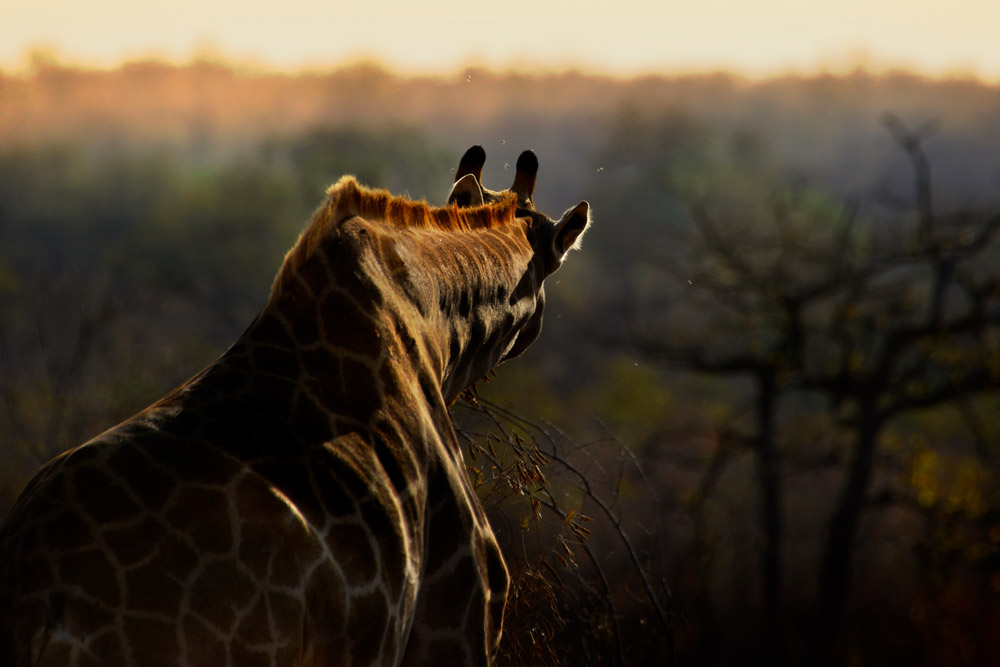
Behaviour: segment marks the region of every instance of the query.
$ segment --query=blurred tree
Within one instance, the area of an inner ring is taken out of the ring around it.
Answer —
[[[286,166],[299,185],[302,198],[312,207],[327,187],[345,174],[352,174],[369,186],[386,188],[395,193],[405,193],[415,198],[426,198],[433,203],[442,204],[450,186],[453,156],[431,146],[421,133],[413,129],[402,127],[368,128],[353,126],[349,127],[317,127],[289,138],[272,138],[264,143],[263,154],[266,163],[273,167]]]
[[[880,435],[889,421],[904,413],[951,402],[1000,386],[1000,283],[995,236],[1000,216],[936,216],[932,206],[930,171],[921,147],[927,128],[911,132],[892,116],[885,123],[906,153],[915,174],[915,230],[907,233],[901,223],[858,226],[855,206],[845,208],[812,192],[784,186],[763,168],[750,173],[741,168],[685,169],[660,186],[686,202],[692,226],[678,231],[655,265],[670,278],[652,303],[637,304],[626,344],[644,355],[704,374],[751,377],[753,389],[753,425],[748,433],[723,425],[723,441],[745,443],[755,455],[763,550],[761,562],[765,608],[765,636],[760,661],[773,665],[783,659],[781,610],[783,494],[779,443],[796,439],[793,434],[782,434],[780,400],[796,410],[813,393],[828,398],[832,417],[853,436],[844,481],[833,508],[819,570],[815,633],[820,654],[830,658],[837,643],[844,605],[851,590],[854,550],[859,521],[868,501]]]
[[[1000,215],[980,216],[964,213],[944,218],[934,211],[930,168],[921,145],[932,126],[910,131],[894,116],[886,115],[884,123],[905,152],[913,168],[916,229],[900,238],[887,239],[893,244],[873,256],[871,265],[844,282],[826,327],[815,335],[815,355],[804,364],[800,381],[802,388],[823,393],[855,436],[846,478],[835,506],[821,565],[818,616],[821,631],[836,633],[851,586],[852,558],[859,519],[866,505],[881,432],[889,421],[904,413],[956,401],[1000,386],[1000,274],[996,263],[1000,250],[996,237]]]
[[[763,174],[741,176],[738,193],[731,190],[713,201],[709,194],[713,178],[731,187],[735,182],[731,172],[710,175],[703,171],[699,174],[688,173],[675,185],[678,196],[687,201],[693,226],[681,232],[684,241],[673,245],[658,265],[671,281],[669,310],[637,309],[630,344],[643,355],[709,375],[750,377],[752,385],[752,424],[746,429],[730,425],[721,426],[715,468],[742,447],[754,453],[763,547],[761,561],[766,636],[761,643],[761,662],[780,664],[783,659],[781,604],[782,572],[782,481],[778,439],[779,400],[792,384],[801,365],[811,323],[806,313],[818,302],[831,296],[852,273],[859,271],[853,213],[840,210],[823,197],[779,186]]]

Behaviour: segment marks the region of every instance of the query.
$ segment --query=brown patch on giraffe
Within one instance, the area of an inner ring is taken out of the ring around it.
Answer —
[[[108,663],[95,657],[91,650],[83,651],[82,649],[78,656],[75,667],[105,667]]]
[[[242,564],[259,580],[263,580],[267,578],[272,567],[275,553],[279,546],[276,542],[274,528],[267,523],[253,520],[242,522],[240,533],[240,543],[238,556]],[[241,516],[246,516],[240,509]]]
[[[191,588],[191,608],[199,610],[199,615],[220,630],[227,633],[231,632],[237,620],[237,614],[252,601],[255,589],[255,583],[239,566],[235,560],[228,558],[208,563],[199,573]]]
[[[201,554],[228,553],[233,547],[233,531],[230,525],[228,500],[224,492],[219,489],[211,488],[184,486],[164,519],[174,530],[186,534],[192,541],[196,550]]]
[[[94,634],[106,628],[108,622],[113,616],[112,610],[100,603],[83,598],[76,592],[71,593],[53,595],[48,599],[49,606],[47,617],[51,619],[58,619],[73,636],[80,637],[86,637]]]
[[[74,492],[78,505],[82,511],[96,523],[102,525],[113,524],[139,515],[140,507],[124,489],[116,483],[112,476],[103,470],[87,465],[76,469],[73,476]]]
[[[289,436],[287,417],[292,411],[292,398],[290,394],[282,397],[281,404],[270,406],[275,412],[274,416],[268,412],[261,412],[253,416],[251,423],[254,436],[254,449],[259,456],[266,453],[270,454],[285,449],[297,451],[297,441]]]
[[[263,315],[253,326],[254,331],[253,340],[258,343],[290,348],[295,347],[295,341],[287,329],[284,323],[275,314],[268,313]]]
[[[128,640],[128,645],[133,663],[139,665],[146,664],[160,656],[174,656],[180,653],[175,625],[176,621],[160,620],[143,616],[127,614],[123,621],[123,628]]]
[[[482,647],[483,651],[488,653],[492,647],[486,647],[486,623],[492,621],[486,612],[485,591],[480,588],[474,588],[467,606],[463,608],[465,612],[465,624],[462,631],[470,645]]]
[[[421,371],[418,378],[419,384],[425,399],[430,406],[436,406],[442,401],[441,388],[429,374]]]
[[[183,591],[182,584],[195,569],[199,561],[199,555],[180,538],[172,533],[160,537],[156,545],[154,557],[138,566],[127,570],[125,574],[126,606],[130,610],[168,615],[175,615],[179,614]]]
[[[104,541],[111,551],[118,564],[127,567],[152,554],[159,536],[167,530],[165,526],[147,515],[137,524],[107,529],[102,532]]]
[[[328,349],[322,347],[301,352],[304,369],[307,375],[319,378],[323,378],[331,382],[340,383],[341,379],[341,365],[340,358],[331,353]]]
[[[344,293],[338,290],[330,290],[320,303],[320,318],[323,325],[324,338],[331,347],[356,353],[368,358],[377,358],[382,350],[383,343],[373,321]]]
[[[368,422],[375,410],[382,406],[382,398],[371,367],[363,363],[350,358],[345,358],[342,362],[342,375],[343,379],[342,394],[337,403],[328,404],[332,409],[352,406],[352,416],[363,422]]]
[[[227,648],[217,631],[213,629],[207,621],[189,613],[184,615],[181,621],[187,652],[186,656],[188,664],[207,667],[228,664]]]
[[[390,517],[381,504],[373,502],[366,502],[361,505],[361,511],[364,522],[374,537],[378,548],[378,562],[380,566],[382,576],[388,584],[389,592],[393,598],[397,598],[402,592],[405,575],[407,552],[398,517]]]
[[[331,278],[324,259],[321,255],[314,254],[305,261],[300,267],[298,273],[299,280],[302,281],[309,291],[314,299],[320,297],[328,289],[331,282]]]
[[[321,549],[299,518],[298,509],[294,509],[286,498],[280,497],[267,481],[255,475],[249,475],[242,480],[236,490],[237,502],[236,512],[243,518],[240,528],[239,561],[257,580],[267,580],[277,585],[297,586],[299,574],[297,563],[289,561],[288,553],[296,554],[296,558],[304,562],[319,558]]]
[[[299,586],[304,573],[317,561],[322,557],[322,549],[320,540],[318,536],[311,534],[307,542],[302,536],[290,535],[283,531],[283,537],[286,541],[275,553],[269,571],[268,581],[274,585],[294,588]]]
[[[348,640],[345,614],[347,606],[345,583],[341,575],[328,564],[314,570],[307,583],[306,589],[307,625],[315,642],[322,642],[323,646],[314,647],[321,655],[326,654],[329,658],[336,657],[339,661],[346,653],[346,647]]]
[[[390,349],[390,358],[385,361],[381,366],[379,370],[379,379],[382,385],[383,396],[387,402],[391,399],[397,399],[402,397],[403,391],[399,381],[400,374],[397,362],[391,357],[396,356],[397,350],[391,349],[401,347],[396,340],[391,339],[394,344]]]
[[[435,639],[429,642],[428,647],[424,654],[428,656],[432,656],[435,663],[441,665],[456,665],[471,664],[472,660],[470,655],[467,651],[463,640],[453,639]]]
[[[92,548],[86,550],[66,553],[56,560],[57,575],[62,586],[78,588],[88,598],[101,601],[102,604],[114,607],[120,604],[122,596],[115,570],[105,553],[98,549]]]
[[[407,465],[405,473],[403,467],[403,459],[409,461],[409,456],[404,447],[400,446],[399,442],[394,431],[390,431],[391,440],[387,440],[384,436],[375,438],[374,449],[377,458],[392,486],[397,495],[402,495],[405,491],[410,479],[414,477],[414,471],[412,465]],[[384,419],[380,424],[376,425],[376,431],[383,431],[386,423]]]
[[[287,378],[297,378],[301,372],[298,354],[289,349],[267,345],[258,345],[253,348],[252,358],[255,370],[260,373]]]
[[[187,484],[202,484],[207,486],[224,487],[232,478],[235,462],[230,457],[207,450],[202,443],[185,439],[170,441],[150,437],[149,447],[146,448],[147,453],[154,457],[155,461]]]
[[[324,507],[331,517],[337,519],[356,513],[358,499],[365,497],[370,493],[369,477],[361,470],[357,462],[351,460],[348,450],[360,443],[362,447],[367,447],[357,434],[345,435],[324,446],[311,469]]]
[[[365,312],[372,312],[384,303],[384,297],[379,286],[367,270],[362,269],[359,264],[364,262],[375,250],[372,237],[377,230],[373,229],[373,224],[361,219],[352,219],[343,223],[336,234],[332,234],[324,239],[322,246],[323,252],[329,263],[332,284],[349,293]]]
[[[352,665],[370,665],[375,663],[379,656],[388,624],[388,604],[382,592],[377,589],[365,595],[350,598],[350,613],[348,625],[348,634],[351,639],[350,653]]]
[[[100,658],[100,664],[105,665],[121,665],[126,663],[126,657],[124,647],[115,631],[111,630],[96,637],[88,637],[88,645],[91,653]]]
[[[404,285],[409,282],[409,276],[410,272],[407,265],[400,256],[396,249],[396,245],[394,239],[388,235],[382,234],[376,238],[377,249],[383,265],[394,279],[396,283]]]
[[[126,572],[125,577],[127,608],[131,611],[153,613],[161,615],[172,615],[179,612],[184,591],[179,579],[183,575],[167,571],[153,564],[146,564]]]
[[[265,649],[256,649],[236,643],[231,644],[232,664],[241,667],[272,667],[270,652]],[[209,665],[214,665],[219,663],[206,663],[206,667]],[[277,664],[289,664],[280,662]]]
[[[108,468],[123,480],[135,478],[142,480],[139,498],[145,508],[152,512],[157,512],[165,506],[173,494],[176,487],[176,481],[159,466],[143,451],[142,447],[127,444],[114,448],[107,460]]]
[[[36,628],[29,624],[23,624],[15,628],[10,627],[9,624],[0,624],[0,656],[15,655],[15,647],[22,646],[31,646],[35,640],[35,634]],[[43,601],[38,598],[26,601],[22,598],[15,607],[9,608],[10,612],[5,619],[31,619],[37,623],[43,624],[54,615],[55,610],[51,603],[51,595],[48,600]],[[9,603],[3,597],[14,592],[10,590],[0,590],[0,602]]]
[[[238,366],[234,364],[233,366],[225,369],[211,371],[213,387],[217,388],[218,395],[228,395],[240,393],[246,385],[247,378],[251,375],[253,369],[249,360],[246,346],[242,345],[232,351],[233,358],[239,360]]]
[[[277,310],[284,319],[289,322],[292,328],[292,334],[299,345],[303,347],[312,345],[319,341],[320,336],[319,321],[313,317],[303,317],[299,315],[303,304],[297,303],[295,299],[290,298],[279,302]]]
[[[309,397],[301,395],[295,404],[291,419],[294,434],[304,442],[309,443],[319,443],[329,440],[333,435],[329,415],[323,410]]]
[[[466,554],[458,560],[448,572],[434,572],[431,576],[432,581],[427,585],[426,596],[435,603],[427,606],[425,622],[434,627],[446,627],[454,622],[457,613],[468,608],[470,598],[483,596],[479,584],[479,576],[475,562],[470,554]],[[482,613],[477,617],[482,620]],[[432,535],[431,542],[436,538]],[[427,562],[441,562],[431,560]]]
[[[274,625],[275,631],[279,637],[299,637],[302,630],[303,605],[300,601],[288,594],[274,590],[268,590],[266,594],[267,602]],[[294,661],[288,661],[287,664],[294,664]],[[279,664],[285,664],[280,661]]]
[[[248,418],[257,408],[237,399],[226,399],[212,406],[209,414],[206,410],[206,418],[198,438],[217,449],[242,460],[260,455],[260,443],[257,438],[257,433],[251,429]],[[237,419],[236,423],[226,420],[226,415],[231,415]]]
[[[372,543],[368,530],[363,526],[355,524],[344,524],[336,526],[329,531],[326,540],[329,548],[347,579],[348,585],[352,587],[361,586],[375,579],[379,574],[378,562],[376,558],[375,547]]]
[[[23,559],[22,578],[25,581],[30,581],[40,588],[47,588],[56,583],[55,572],[52,564],[49,559],[38,554],[35,554]]]
[[[74,664],[73,656],[74,652],[70,645],[57,640],[48,642],[45,646],[44,651],[35,665],[42,667],[53,667]]]
[[[260,594],[257,598],[251,611],[240,620],[236,629],[236,637],[247,647],[261,646],[268,644],[274,639],[271,633],[266,598]]]
[[[63,511],[42,523],[40,541],[52,549],[63,552],[90,546],[93,540],[88,523],[77,510],[71,508]]]
[[[350,495],[339,485],[337,477],[331,479],[324,475],[319,486],[319,494],[325,510],[332,518],[340,518],[351,514],[355,511],[354,498]]]

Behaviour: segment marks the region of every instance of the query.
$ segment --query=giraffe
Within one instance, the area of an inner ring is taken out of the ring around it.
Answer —
[[[495,193],[480,184],[486,152],[474,145],[461,159],[446,207],[435,207],[365,187],[347,175],[332,187],[280,267],[266,303],[244,334],[214,363],[144,411],[46,464],[28,484],[0,531],[0,664],[19,667],[114,665],[476,665],[491,664],[499,643],[509,578],[502,555],[466,472],[448,406],[496,364],[519,355],[539,334],[544,300],[543,280],[556,270],[590,223],[589,204],[583,200],[556,221],[535,210],[532,198],[538,165],[533,151],[521,153],[510,190]]]

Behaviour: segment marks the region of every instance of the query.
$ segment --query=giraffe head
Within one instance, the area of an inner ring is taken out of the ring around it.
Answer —
[[[560,266],[568,251],[576,247],[589,222],[589,205],[582,201],[555,220],[536,210],[532,198],[539,161],[529,150],[518,158],[514,182],[508,190],[497,192],[484,188],[480,180],[486,152],[476,145],[463,155],[447,206],[435,207],[362,186],[352,177],[344,177],[328,190],[327,199],[288,255],[275,281],[268,309],[280,311],[290,331],[303,330],[303,340],[314,340],[317,332],[325,332],[328,342],[354,355],[379,357],[374,365],[408,363],[426,367],[440,384],[442,396],[449,403],[500,362],[521,354],[539,334],[544,303],[543,281]],[[382,360],[376,342],[391,351]]]
[[[536,210],[532,199],[538,170],[538,159],[532,150],[523,151],[517,160],[513,184],[506,192],[496,192],[485,188],[480,181],[486,157],[484,149],[477,145],[468,149],[460,161],[453,186],[448,199],[449,204],[461,207],[479,206],[502,201],[512,193],[517,199],[516,217],[524,222],[525,237],[531,248],[531,260],[516,288],[510,295],[509,304],[513,316],[508,319],[513,325],[507,336],[509,340],[499,358],[499,362],[518,356],[536,339],[540,331],[545,300],[543,280],[557,270],[570,250],[579,248],[582,236],[590,223],[589,203],[584,200],[566,211],[557,221]]]

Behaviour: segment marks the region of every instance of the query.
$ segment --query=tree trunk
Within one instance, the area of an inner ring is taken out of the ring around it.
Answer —
[[[837,645],[840,635],[843,610],[850,595],[853,571],[852,562],[858,523],[863,511],[874,462],[877,438],[881,423],[876,414],[873,405],[863,405],[861,418],[846,481],[830,521],[828,537],[821,565],[819,587],[819,599],[816,617],[816,632],[821,644],[832,650]]]
[[[765,644],[762,656],[768,665],[781,665],[784,660],[784,640],[782,632],[781,607],[781,547],[782,543],[781,526],[781,490],[777,456],[774,439],[774,415],[776,408],[776,389],[773,369],[761,370],[757,378],[758,387],[757,406],[758,426],[756,458],[760,500],[760,517],[764,534],[764,545],[762,557],[762,574],[765,611]]]

